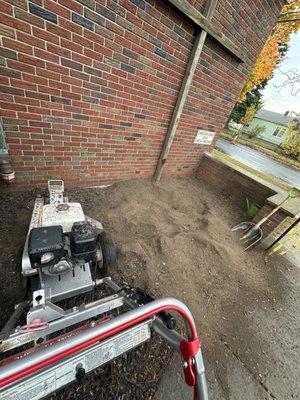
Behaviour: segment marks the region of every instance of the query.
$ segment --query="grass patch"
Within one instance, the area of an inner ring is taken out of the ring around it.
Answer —
[[[216,149],[213,149],[212,154],[220,160],[238,167],[263,180],[277,186],[282,189],[288,191],[292,188],[292,187],[278,179],[272,177],[256,170],[238,161],[237,161],[228,155]]]

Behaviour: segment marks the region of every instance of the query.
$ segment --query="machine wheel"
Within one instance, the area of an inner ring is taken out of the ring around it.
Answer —
[[[26,292],[27,278],[22,275],[21,270],[21,264],[23,248],[18,251],[16,256],[12,256],[9,254],[2,254],[0,261],[0,312],[2,312],[2,308],[8,309],[7,308],[16,304],[20,302],[24,299]]]
[[[101,269],[101,274],[106,277],[109,268],[114,266],[116,263],[117,257],[115,244],[111,238],[107,233],[103,232],[98,235],[98,240],[100,244],[102,252],[103,260],[103,265]]]

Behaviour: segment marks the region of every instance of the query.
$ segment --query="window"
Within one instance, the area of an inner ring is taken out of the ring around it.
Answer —
[[[280,137],[282,137],[286,132],[286,128],[281,127],[277,127],[273,133],[273,136]]]

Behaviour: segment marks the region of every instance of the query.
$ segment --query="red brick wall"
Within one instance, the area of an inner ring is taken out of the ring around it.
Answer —
[[[16,174],[16,180],[19,185],[44,185],[48,178],[60,177],[72,184],[90,185],[135,177],[149,177],[153,174],[180,86],[193,41],[194,27],[164,1],[151,0],[11,0],[0,0],[1,21],[0,78],[1,114]],[[166,167],[168,174],[186,174],[194,171],[200,156],[208,147],[192,144],[198,128],[220,132],[235,99],[275,20],[284,0],[220,1],[213,21],[216,27],[231,38],[245,53],[246,62],[240,65],[214,44],[207,41]],[[204,1],[191,1],[202,12]]]
[[[262,230],[265,237],[275,230],[279,225],[282,222],[287,218],[288,214],[283,210],[278,210],[275,214],[270,217],[261,227]],[[253,221],[255,224],[268,214],[276,207],[269,204],[265,204],[254,218]]]
[[[246,208],[246,197],[252,202],[260,207],[264,207],[266,200],[277,192],[228,165],[217,159],[209,155],[204,155],[201,159],[197,175],[202,180],[217,190],[218,193],[223,195],[231,200],[238,207],[244,211]]]

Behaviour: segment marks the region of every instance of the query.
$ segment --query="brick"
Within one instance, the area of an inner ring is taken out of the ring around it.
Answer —
[[[99,128],[106,129],[113,129],[113,126],[108,124],[99,124]]]
[[[85,18],[94,22],[97,24],[104,26],[105,24],[105,18],[104,18],[100,15],[99,14],[92,11],[87,8],[85,8],[84,11],[84,16]]]
[[[32,35],[27,34],[23,32],[17,32],[17,40],[20,42],[26,43],[28,45],[45,49],[45,43],[44,41],[37,38]]]
[[[44,7],[48,10],[49,10],[57,17],[58,16],[64,18],[69,19],[71,14],[70,10],[69,10],[65,7],[63,7],[51,0],[44,0]],[[56,17],[56,21],[55,23],[57,23],[57,19]],[[52,22],[54,22],[53,19]]]
[[[46,30],[49,32],[62,38],[64,38],[68,40],[71,40],[72,36],[71,32],[56,25],[49,22],[46,22]]]
[[[2,88],[0,95],[3,115],[9,122],[7,132],[13,146],[11,154],[19,159],[15,166],[19,182],[24,178],[33,185],[40,184],[45,185],[48,178],[58,174],[75,184],[80,184],[84,175],[84,185],[98,184],[104,179],[109,181],[134,177],[150,177],[153,172],[172,112],[193,42],[194,27],[166,3],[159,0],[28,0],[5,0],[0,29],[4,46],[0,50],[0,61],[5,75],[0,77]],[[239,66],[214,43],[207,41],[182,115],[164,172],[173,175],[193,173],[201,155],[208,147],[192,144],[196,129],[214,130],[219,134],[236,96],[273,24],[283,0],[273,0],[264,4],[249,2],[244,4],[241,12],[226,2],[220,2],[213,22],[239,46],[243,46],[247,55],[244,64]],[[27,10],[29,2],[36,6],[56,16],[56,24]],[[241,205],[244,200],[243,190],[235,195]],[[147,146],[141,147],[139,141],[147,135]],[[197,7],[202,10],[202,3],[190,0]],[[206,178],[210,180],[214,173],[212,168]],[[72,20],[73,13],[78,16],[77,22]],[[86,28],[87,23],[92,24],[93,30]],[[258,198],[262,198],[261,191],[256,191]],[[17,13],[17,18],[12,17],[12,10]],[[73,172],[70,178],[67,170]]]
[[[1,57],[17,60],[17,53],[14,51],[1,47],[0,48],[0,56],[3,56]]]
[[[74,114],[71,116],[75,119],[84,120],[89,121],[90,119],[90,117],[86,115],[80,114]]]
[[[70,50],[64,48],[60,46],[57,46],[53,44],[49,43],[47,43],[47,51],[54,54],[64,57],[71,58],[71,54]]]
[[[20,89],[14,88],[13,87],[5,86],[1,85],[0,88],[0,92],[2,93],[6,93],[14,95],[23,96],[24,96],[24,91]]]
[[[99,99],[89,96],[82,96],[82,100],[93,104],[99,104]]]
[[[34,48],[34,53],[35,57],[37,57],[50,62],[58,64],[59,62],[59,56],[55,54],[49,52],[36,48]]]
[[[14,30],[9,28],[4,25],[1,25],[0,23],[0,35],[7,36],[5,37],[15,38],[15,35]]]
[[[87,80],[89,79],[89,75],[85,73],[79,71],[73,70],[71,68],[70,72],[70,76],[76,78],[83,80]]]
[[[72,60],[73,60],[82,64],[85,64],[91,66],[93,62],[93,60],[91,58],[83,56],[83,55],[75,53],[73,53],[72,56]]]
[[[66,67],[80,71],[82,71],[83,68],[81,64],[68,59],[62,58],[61,60],[61,64]]]
[[[3,46],[23,53],[32,54],[33,52],[32,47],[14,40],[7,38],[3,38]]]
[[[43,100],[49,101],[49,95],[44,94],[30,91],[26,91],[26,97],[31,98]]]
[[[112,11],[98,3],[96,5],[96,12],[108,19],[114,22],[116,21],[116,16],[115,12]]]
[[[141,0],[131,0],[132,3],[135,4],[135,5],[143,10],[147,9],[146,8],[146,4],[145,1]]]
[[[17,78],[20,79],[21,77],[21,73],[18,71],[13,70],[8,68],[2,67],[0,67],[0,75],[9,77],[13,78]]]
[[[135,112],[134,117],[140,119],[144,119],[147,117],[143,114],[136,113]]]
[[[15,16],[16,18],[29,23],[30,24],[37,26],[41,28],[44,28],[45,24],[43,20],[39,18],[20,9],[16,8],[15,11]]]
[[[94,23],[86,18],[82,17],[82,16],[75,13],[72,13],[72,21],[84,27],[85,28],[92,30],[94,30]]]
[[[78,53],[82,53],[83,51],[83,46],[80,44],[70,41],[66,39],[62,38],[61,41],[61,46],[70,50]]]
[[[83,69],[85,73],[86,73],[100,77],[102,76],[102,71],[98,70],[99,69],[92,68],[88,66],[84,66]]]
[[[53,102],[59,103],[66,104],[70,105],[71,104],[71,100],[69,99],[64,98],[56,96],[51,96],[51,97],[50,101]]]
[[[93,10],[95,9],[96,2],[93,0],[76,0],[79,2],[83,5],[88,7]]]
[[[2,1],[1,4],[1,12],[5,13],[6,14],[11,14],[11,15],[13,14],[13,10],[12,6]]]
[[[60,40],[59,37],[48,32],[39,28],[33,27],[32,26],[33,36],[47,41],[55,44],[59,44]]]
[[[135,73],[136,71],[137,70],[133,67],[129,65],[122,63],[121,64],[121,69],[127,72],[131,73]]]
[[[83,6],[76,1],[72,0],[59,0],[57,1],[65,7],[79,14],[82,14],[83,12]]]
[[[38,16],[39,17],[51,22],[57,24],[57,15],[54,13],[44,9],[31,3],[29,3],[29,9],[30,13],[31,13]],[[48,6],[52,4],[46,0],[47,4],[48,2]]]
[[[6,2],[11,4],[16,7],[23,8],[21,9],[27,10],[27,1],[25,0],[5,0]]]

